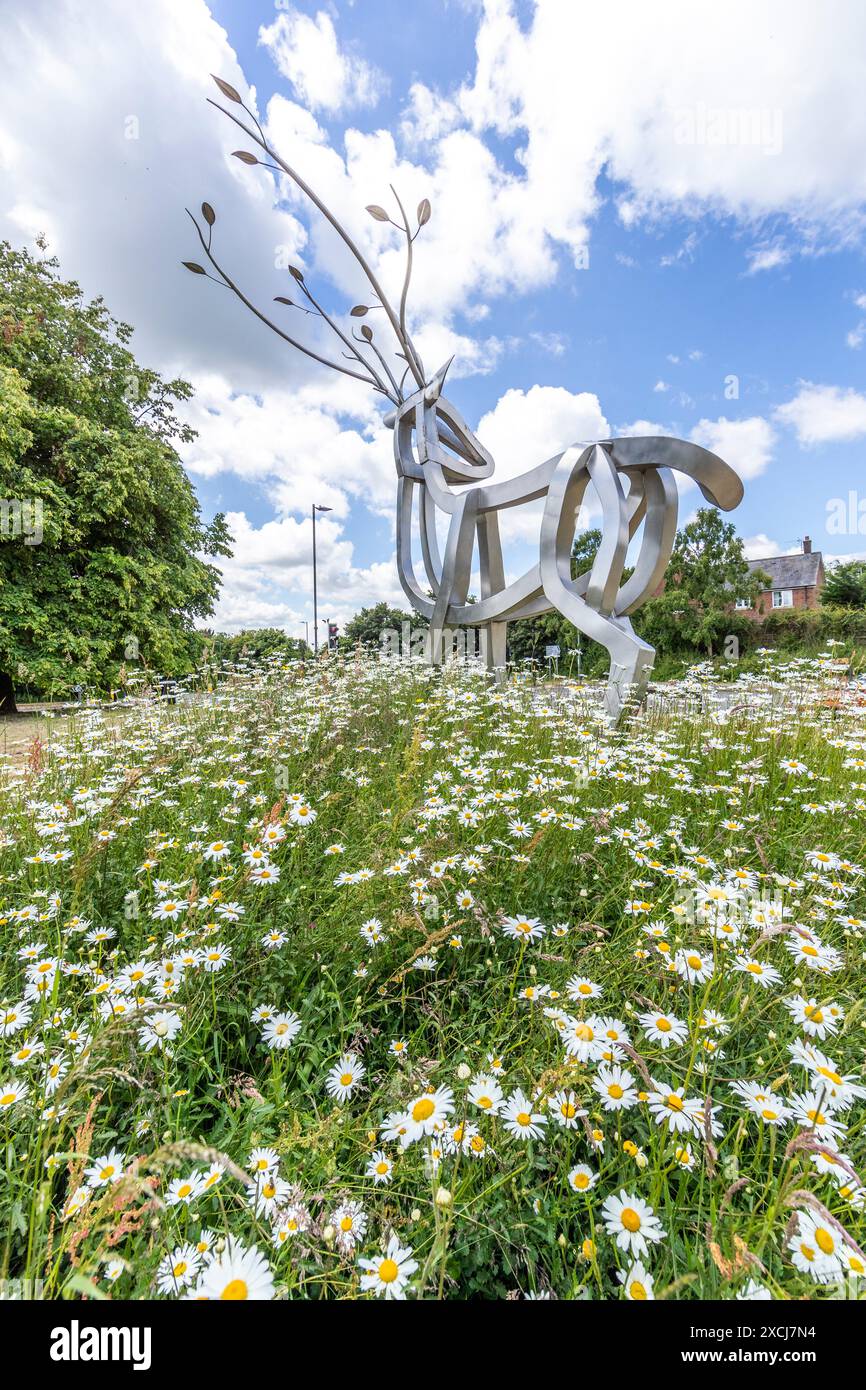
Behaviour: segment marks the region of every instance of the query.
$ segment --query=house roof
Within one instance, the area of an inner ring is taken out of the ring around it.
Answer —
[[[772,588],[793,588],[811,586],[817,586],[822,558],[821,552],[816,551],[806,554],[799,553],[748,561],[750,571],[762,571],[770,576]]]

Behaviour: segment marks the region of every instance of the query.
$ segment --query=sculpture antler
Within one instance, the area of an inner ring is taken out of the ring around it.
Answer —
[[[254,113],[246,106],[237,90],[218,76],[213,79],[226,99],[240,106],[250,118],[254,128],[217,101],[208,99],[270,157],[271,164],[249,151],[237,150],[232,154],[247,165],[260,165],[288,177],[321,213],[345,243],[366,278],[378,303],[374,305],[356,304],[350,311],[350,318],[364,318],[371,308],[383,309],[402,351],[397,354],[407,363],[399,383],[374,339],[373,330],[364,323],[358,336],[353,329],[350,337],[331,317],[310,290],[301,271],[296,267],[289,268],[302,296],[313,307],[307,310],[284,295],[275,296],[275,301],[321,318],[345,347],[342,357],[354,364],[348,367],[325,356],[288,334],[250,300],[214,257],[211,243],[216,214],[208,202],[201,204],[201,214],[207,226],[206,235],[196,217],[187,208],[206,258],[217,274],[213,275],[196,262],[182,262],[186,268],[230,289],[243,304],[276,334],[305,355],[345,375],[364,381],[397,406],[404,400],[403,383],[410,372],[419,388],[425,385],[424,367],[406,326],[406,307],[413,266],[413,243],[432,213],[429,200],[423,199],[417,209],[417,226],[414,233],[397,191],[391,187],[402,221],[395,222],[384,208],[374,203],[366,208],[374,220],[392,225],[406,238],[406,267],[398,312],[393,308],[369,262],[342,224],[297,171],[286,162],[271,145]],[[374,354],[376,361],[372,361],[367,352]]]

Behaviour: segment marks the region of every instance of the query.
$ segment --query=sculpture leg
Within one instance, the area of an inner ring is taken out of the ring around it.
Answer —
[[[487,672],[494,674],[496,682],[501,685],[506,679],[507,622],[490,622],[481,632],[482,649],[484,655]]]
[[[451,518],[442,567],[442,574],[431,617],[427,640],[427,658],[431,665],[441,665],[443,660],[443,638],[449,609],[452,604],[465,604],[469,585],[476,519],[477,496],[471,492],[459,498],[458,506]]]
[[[628,542],[627,503],[612,462],[600,447],[592,445],[579,454],[576,449],[565,452],[550,483],[543,517],[539,567],[545,596],[579,631],[603,645],[610,656],[611,666],[603,705],[611,719],[619,721],[628,699],[642,698],[655,655],[653,648],[636,637],[628,618],[616,615],[613,608]],[[604,528],[602,544],[589,574],[570,579],[570,558],[574,529],[575,506],[580,503],[590,475],[602,502]]]
[[[655,654],[653,649],[635,639],[636,646],[633,655],[625,662],[612,658],[604,700],[604,710],[616,723],[622,715],[627,702],[641,705],[645,700],[648,681],[652,670]]]

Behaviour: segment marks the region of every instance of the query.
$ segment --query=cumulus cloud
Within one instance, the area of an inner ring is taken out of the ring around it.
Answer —
[[[359,55],[348,51],[340,45],[332,19],[325,11],[319,11],[314,17],[303,13],[292,5],[286,5],[273,24],[259,29],[259,42],[269,50],[279,70],[292,84],[299,98],[312,109],[334,114],[351,107],[374,106],[387,86],[385,75]]]
[[[255,526],[243,512],[230,512],[226,518],[235,540],[233,557],[219,561],[223,576],[223,587],[212,625],[219,630],[235,631],[246,626],[282,626],[298,635],[307,605],[299,601],[311,588],[312,522],[308,516],[302,520],[289,517]],[[353,544],[345,535],[342,522],[323,515],[316,525],[320,639],[323,635],[322,623],[330,617],[343,625],[361,607],[384,601],[403,608],[407,604],[399,586],[394,555],[366,567],[355,566]]]
[[[720,416],[717,420],[701,419],[691,432],[690,439],[716,454],[732,466],[744,480],[752,479],[763,473],[771,459],[775,435],[771,425],[761,415],[744,419],[732,420]]]
[[[771,539],[764,533],[759,533],[750,537],[743,539],[743,550],[747,559],[769,559],[785,553],[777,541]]]
[[[866,435],[866,396],[851,388],[844,388],[834,385],[821,385],[803,381],[797,394],[792,400],[776,408],[774,418],[782,424],[791,426],[795,430],[800,444],[806,446],[831,442],[851,441]]]

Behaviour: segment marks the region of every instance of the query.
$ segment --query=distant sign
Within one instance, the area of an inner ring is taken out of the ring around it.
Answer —
[[[549,660],[558,660],[560,657],[560,646],[557,644],[553,644],[545,646],[545,658]]]

